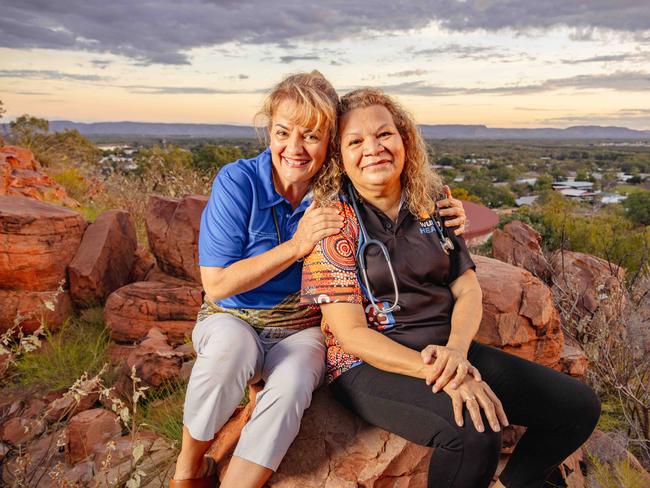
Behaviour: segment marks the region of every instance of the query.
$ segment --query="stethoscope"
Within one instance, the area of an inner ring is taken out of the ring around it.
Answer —
[[[375,310],[384,313],[389,313],[399,309],[399,290],[396,277],[388,250],[381,241],[371,238],[367,232],[357,205],[358,194],[349,180],[347,184],[348,193],[358,222],[361,235],[363,238],[362,242],[357,251],[357,257],[358,267],[361,273],[367,292],[368,297]],[[379,309],[377,305],[376,300],[372,292],[367,274],[366,251],[372,245],[378,246],[382,253],[387,264],[394,287],[394,300],[393,304],[386,308]],[[444,235],[441,224],[434,218],[429,216],[432,222],[438,237],[443,252],[447,255],[454,249],[454,245],[450,238]]]

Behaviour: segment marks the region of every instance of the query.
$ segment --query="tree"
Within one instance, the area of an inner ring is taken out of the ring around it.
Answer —
[[[197,150],[193,152],[193,164],[195,168],[203,170],[211,170],[215,168],[219,168],[227,163],[235,161],[244,157],[244,154],[241,148],[237,146],[223,145],[205,144]]]
[[[137,173],[142,174],[149,170],[155,170],[163,176],[169,175],[171,177],[178,172],[182,172],[187,169],[192,165],[192,153],[188,150],[179,147],[174,145],[169,145],[163,148],[159,146],[155,146],[149,149],[142,149],[138,154],[135,161],[138,166]]]
[[[10,137],[12,141],[18,145],[34,151],[37,146],[43,142],[43,137],[48,133],[49,127],[49,121],[25,114],[19,117],[14,121],[10,123]]]
[[[640,225],[650,225],[650,191],[635,191],[627,196],[623,203],[629,218],[636,223]]]

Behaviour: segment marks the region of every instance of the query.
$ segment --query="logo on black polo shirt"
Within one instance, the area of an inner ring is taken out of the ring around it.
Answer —
[[[429,218],[427,219],[419,220],[420,229],[419,229],[421,234],[427,234],[434,233],[435,231],[434,225],[432,220],[433,219]]]

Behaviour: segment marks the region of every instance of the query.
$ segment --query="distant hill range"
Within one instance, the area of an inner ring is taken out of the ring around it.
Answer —
[[[420,125],[423,137],[433,139],[451,139],[455,138],[472,139],[650,139],[650,130],[635,130],[623,127],[583,126],[574,126],[563,129],[547,128],[522,129],[518,128],[490,128],[484,125]],[[77,129],[80,133],[90,136],[111,136],[185,137],[206,138],[242,138],[257,137],[254,127],[219,124],[200,124],[121,122],[80,123],[69,121],[50,121],[50,131],[62,131],[66,129]]]

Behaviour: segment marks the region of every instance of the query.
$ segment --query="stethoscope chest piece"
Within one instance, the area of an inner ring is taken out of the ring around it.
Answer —
[[[445,236],[441,241],[441,245],[442,249],[446,255],[447,255],[451,254],[449,253],[454,250],[454,245],[450,238]]]

